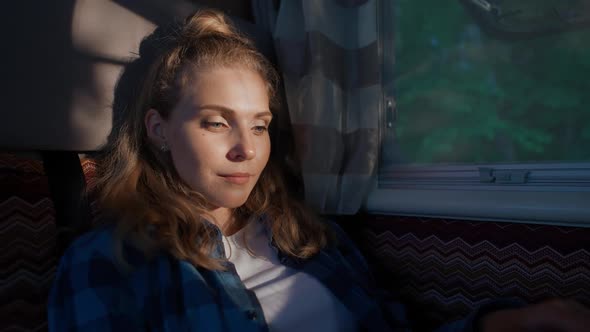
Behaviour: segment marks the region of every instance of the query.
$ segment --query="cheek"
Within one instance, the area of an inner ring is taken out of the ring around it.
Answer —
[[[220,142],[212,142],[210,137],[203,133],[197,131],[183,130],[181,129],[176,132],[172,139],[170,147],[174,164],[180,176],[192,185],[196,185],[195,181],[201,179],[203,174],[208,173],[220,163],[219,159],[224,157],[223,146]]]

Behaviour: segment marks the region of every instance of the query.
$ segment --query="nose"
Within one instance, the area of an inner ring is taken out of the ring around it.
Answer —
[[[229,151],[227,156],[229,160],[234,161],[241,161],[254,159],[256,155],[256,151],[252,137],[249,137],[248,133],[240,133],[238,139]]]

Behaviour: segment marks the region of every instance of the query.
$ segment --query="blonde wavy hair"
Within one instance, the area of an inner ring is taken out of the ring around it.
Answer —
[[[159,29],[142,41],[139,57],[128,66],[118,81],[115,93],[113,130],[98,162],[97,186],[100,206],[115,222],[116,248],[117,256],[123,264],[122,243],[128,238],[148,256],[163,249],[178,259],[190,261],[193,265],[209,269],[223,269],[223,259],[211,257],[216,244],[216,230],[204,219],[208,217],[205,197],[190,188],[181,180],[176,172],[169,153],[163,152],[148,139],[143,117],[150,108],[156,109],[166,119],[179,99],[180,92],[190,81],[193,68],[230,67],[246,68],[260,74],[266,83],[273,114],[277,111],[277,87],[278,75],[269,62],[255,48],[251,41],[236,31],[223,14],[212,10],[201,10],[190,16],[182,23]],[[264,216],[261,220],[268,223],[275,245],[288,256],[306,259],[314,255],[333,238],[327,226],[301,203],[290,196],[272,156],[245,204],[233,211],[235,219],[243,222]]]

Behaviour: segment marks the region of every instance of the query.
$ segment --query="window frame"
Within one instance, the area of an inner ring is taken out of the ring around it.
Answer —
[[[429,165],[409,164],[384,166],[380,158],[374,184],[363,205],[365,212],[374,214],[462,219],[484,221],[498,221],[565,226],[590,227],[590,162],[563,162],[468,164],[437,164]],[[394,41],[394,30],[388,17],[395,17],[390,6],[379,0],[379,47],[381,56],[382,74],[389,72],[395,63]],[[384,86],[380,120],[380,149],[384,149],[385,137],[395,130],[396,115],[395,96],[390,95]],[[393,40],[388,46],[384,44],[383,40]]]
[[[374,214],[437,218],[446,218],[485,221],[494,221],[578,227],[590,227],[590,209],[587,204],[590,200],[590,192],[564,192],[557,195],[553,192],[492,191],[464,190],[390,189],[374,189],[369,194],[364,206],[367,213]]]

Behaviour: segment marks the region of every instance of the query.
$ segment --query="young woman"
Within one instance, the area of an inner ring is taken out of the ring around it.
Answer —
[[[115,220],[79,238],[62,257],[49,300],[49,330],[54,331],[338,331],[387,331],[409,328],[400,303],[385,301],[373,287],[365,261],[351,242],[336,225],[317,219],[288,194],[271,156],[269,129],[275,110],[277,75],[265,58],[256,51],[251,42],[236,32],[221,14],[213,11],[202,11],[188,18],[183,25],[159,29],[142,42],[139,58],[127,68],[117,87],[114,109],[117,117],[101,165],[99,181],[101,207]],[[506,309],[518,305],[511,302],[494,302],[448,328],[458,330],[506,330],[541,322],[533,316],[548,310],[571,316],[573,324],[582,321],[571,311],[588,312],[576,304],[557,301],[535,307]]]

